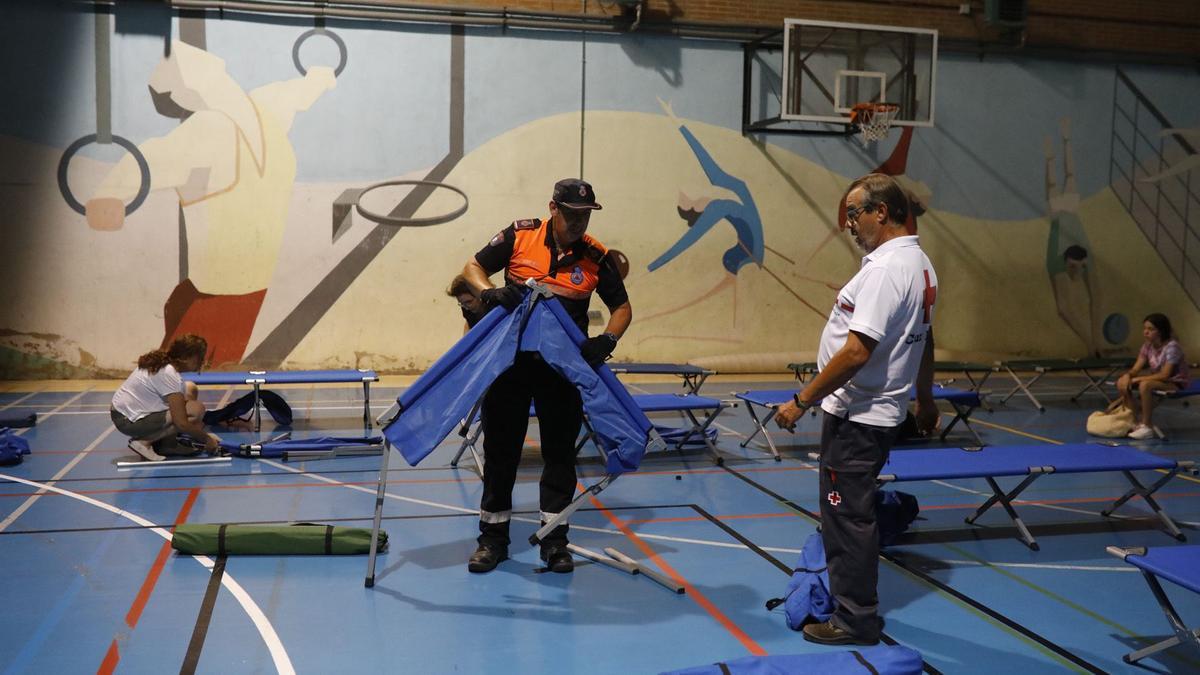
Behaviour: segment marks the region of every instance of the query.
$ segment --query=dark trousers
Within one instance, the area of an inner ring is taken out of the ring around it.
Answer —
[[[534,404],[540,426],[541,452],[544,464],[540,484],[540,510],[545,513],[558,514],[571,502],[576,490],[575,447],[582,423],[582,400],[575,387],[556,372],[535,353],[519,352],[513,365],[496,379],[485,396],[482,408],[485,462],[481,511],[499,515],[512,510],[512,492],[528,426],[530,403]],[[479,544],[505,545],[509,543],[509,520],[503,516],[499,522],[480,522]],[[543,540],[543,545],[566,545],[568,527],[564,523]]]
[[[877,639],[881,631],[877,597],[879,537],[876,519],[876,480],[897,435],[898,427],[881,427],[853,422],[824,412],[819,470],[821,527],[830,581],[830,591],[838,606],[832,619],[835,625],[862,639]]]

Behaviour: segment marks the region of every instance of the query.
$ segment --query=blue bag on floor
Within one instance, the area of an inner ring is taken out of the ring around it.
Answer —
[[[899,491],[878,490],[876,494],[876,515],[881,547],[890,546],[909,526],[915,519],[919,513],[919,505],[916,497],[910,494]]]
[[[809,536],[805,542],[793,573],[789,580],[784,597],[771,599],[766,602],[766,608],[770,611],[783,604],[788,626],[793,630],[799,631],[807,624],[827,621],[834,612],[836,605],[829,591],[829,581],[822,536],[818,531]]]
[[[247,421],[251,418],[255,402],[255,397],[252,391],[221,408],[206,412],[203,419],[206,425],[222,424],[237,419]],[[263,406],[278,425],[288,426],[293,422],[293,412],[285,400],[275,392],[268,390],[260,390],[259,399]]]
[[[840,652],[823,652],[799,655],[780,655],[750,656],[714,664],[666,672],[660,675],[816,675],[839,674],[917,675],[922,672],[923,665],[920,653],[908,647],[879,645]]]
[[[24,455],[30,454],[30,448],[28,442],[24,439],[16,435],[10,428],[4,427],[0,427],[0,466],[10,466],[18,464],[22,461]]]

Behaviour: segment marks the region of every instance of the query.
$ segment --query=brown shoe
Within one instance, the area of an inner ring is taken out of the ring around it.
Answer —
[[[806,625],[803,629],[803,636],[806,641],[826,645],[862,645],[869,646],[879,643],[879,638],[867,639],[858,637],[834,625],[831,620],[823,623],[817,623]]]

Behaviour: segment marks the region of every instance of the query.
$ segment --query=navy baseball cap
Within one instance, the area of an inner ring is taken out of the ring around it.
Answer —
[[[590,184],[580,179],[564,179],[557,182],[554,187],[552,200],[561,206],[574,209],[591,209],[598,210],[603,207],[596,202],[594,191]]]

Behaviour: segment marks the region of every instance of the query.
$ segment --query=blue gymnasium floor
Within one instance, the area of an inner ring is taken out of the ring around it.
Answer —
[[[176,522],[317,522],[369,526],[379,457],[290,462],[238,459],[224,465],[118,470],[116,460],[134,458],[107,419],[113,383],[8,383],[0,387],[0,412],[39,412],[39,425],[21,432],[34,449],[23,465],[0,469],[0,582],[8,618],[0,635],[0,665],[4,673],[167,672],[648,673],[758,654],[820,652],[785,626],[782,610],[766,612],[763,602],[782,593],[801,544],[814,529],[818,479],[806,455],[816,448],[817,424],[807,418],[795,436],[775,430],[785,460],[774,463],[763,446],[737,447],[753,427],[743,408],[728,409],[717,421],[725,467],[716,467],[702,453],[650,455],[638,473],[624,476],[572,519],[572,542],[596,550],[612,546],[687,585],[679,596],[648,580],[580,560],[573,575],[542,573],[536,551],[522,542],[536,528],[537,428],[534,424],[514,499],[524,519],[514,524],[513,558],[488,575],[468,575],[464,563],[473,549],[480,485],[468,456],[454,470],[455,435],[416,469],[393,455],[384,524],[393,544],[380,559],[375,588],[364,588],[366,556],[228,557],[218,586],[211,561],[173,554],[165,541]],[[1102,519],[1097,513],[1127,487],[1119,473],[1043,477],[1023,494],[1019,509],[1042,546],[1038,553],[1021,544],[1003,511],[992,510],[974,527],[962,522],[988,492],[984,480],[921,482],[899,486],[918,497],[923,511],[913,530],[881,560],[880,594],[888,638],[921,651],[930,673],[1133,672],[1183,673],[1200,671],[1200,655],[1171,649],[1137,667],[1123,664],[1121,655],[1169,635],[1169,627],[1140,574],[1104,552],[1107,545],[1176,545],[1136,498],[1117,513],[1137,519]],[[976,427],[990,445],[1085,441],[1084,417],[1101,403],[1094,395],[1078,406],[1065,400],[1080,382],[1064,376],[1038,385],[1049,411],[1040,415],[1023,397],[976,415]],[[295,435],[361,432],[359,391],[351,387],[282,387],[297,414]],[[1200,459],[1191,438],[1200,437],[1199,411],[1172,402],[1155,418],[1174,440],[1139,443],[1146,451],[1179,459]],[[1181,475],[1158,492],[1158,499],[1194,542],[1200,517],[1200,479]],[[720,398],[735,390],[792,386],[781,377],[755,380],[710,379],[702,393]],[[1200,596],[1163,584],[1190,627],[1200,621]],[[674,391],[674,382],[630,378],[631,391]],[[583,451],[580,479],[589,484],[601,473],[593,451]],[[400,390],[395,381],[376,387],[377,414]],[[211,406],[229,398],[233,389],[209,388],[201,396]],[[970,437],[956,429],[949,440],[969,445]]]

